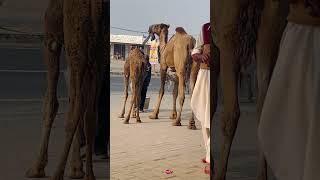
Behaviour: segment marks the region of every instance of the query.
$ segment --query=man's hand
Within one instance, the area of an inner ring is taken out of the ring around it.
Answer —
[[[193,60],[200,63],[208,63],[209,59],[210,58],[208,54],[202,54],[198,53],[193,55],[192,56]]]

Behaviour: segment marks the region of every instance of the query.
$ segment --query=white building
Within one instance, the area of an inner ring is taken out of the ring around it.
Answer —
[[[131,46],[142,45],[142,44],[146,37],[145,36],[141,36],[123,35],[116,35],[110,34],[110,53],[111,59],[117,60],[116,59],[122,60],[126,59],[130,50]],[[147,54],[149,54],[150,44],[150,39],[146,44],[144,48],[144,52]]]

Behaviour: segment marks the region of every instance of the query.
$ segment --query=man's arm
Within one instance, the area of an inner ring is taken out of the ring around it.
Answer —
[[[198,38],[197,38],[195,46],[191,53],[192,57],[193,60],[197,62],[201,62],[199,63],[205,62],[208,58],[207,56],[202,54],[203,47],[204,41],[203,43],[203,38],[202,29],[201,31]]]

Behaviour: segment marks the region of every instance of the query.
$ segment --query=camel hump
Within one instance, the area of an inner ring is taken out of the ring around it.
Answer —
[[[186,34],[187,34],[184,28],[182,27],[178,27],[175,29],[177,33]]]

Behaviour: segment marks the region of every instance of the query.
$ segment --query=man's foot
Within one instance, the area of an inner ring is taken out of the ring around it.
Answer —
[[[208,165],[206,165],[204,169],[204,173],[210,175],[211,175],[210,168],[210,164]]]
[[[139,113],[144,113],[144,110],[143,109],[139,109]]]
[[[208,163],[206,160],[206,158],[203,158],[201,159],[202,163]]]

